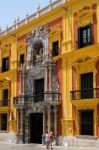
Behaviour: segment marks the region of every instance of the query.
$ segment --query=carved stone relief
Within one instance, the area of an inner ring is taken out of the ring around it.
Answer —
[[[48,32],[47,28],[41,29],[43,28],[38,27],[37,28],[36,27],[30,35],[29,34],[27,38],[28,40],[28,51],[27,56],[28,64],[29,66],[33,65],[33,64],[36,59],[38,60],[42,58],[43,58],[46,53],[46,50],[48,53]]]

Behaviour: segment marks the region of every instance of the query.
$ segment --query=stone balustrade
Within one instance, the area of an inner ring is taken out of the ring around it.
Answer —
[[[66,2],[70,0],[58,0],[54,2],[49,4],[49,5],[39,10],[36,10],[38,11],[33,14],[29,16],[26,16],[26,18],[22,20],[15,23],[14,24],[13,26],[7,28],[3,31],[0,32],[0,37],[8,34],[23,26],[28,23],[34,20],[35,19],[36,19],[41,16],[46,14],[56,8],[60,6]]]

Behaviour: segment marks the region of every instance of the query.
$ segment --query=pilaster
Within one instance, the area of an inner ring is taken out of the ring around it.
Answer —
[[[72,70],[68,65],[68,63],[67,58],[65,59],[63,59],[62,64],[62,71],[63,69],[62,74],[62,81],[63,89],[62,94],[63,92],[62,98],[63,96],[62,105],[62,114],[63,112],[62,117],[61,123],[62,125],[62,135],[67,135],[65,136],[69,135],[69,136],[73,134],[73,126],[72,111],[72,104],[70,100],[70,93],[72,82],[71,84],[72,80]]]
[[[52,91],[52,66],[50,64],[49,69],[49,91]]]
[[[54,135],[57,136],[57,108],[54,108]]]
[[[51,128],[50,123],[51,125],[51,117],[50,113],[50,109],[49,107],[47,111],[48,115],[48,120],[47,124],[48,128],[48,132],[50,132]]]

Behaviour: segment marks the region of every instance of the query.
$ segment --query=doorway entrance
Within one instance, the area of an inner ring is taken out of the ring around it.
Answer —
[[[30,116],[30,143],[40,143],[41,145],[42,141],[43,127],[43,113],[31,113]]]
[[[93,128],[94,130],[93,117],[93,110],[85,110],[83,111],[84,110],[80,111],[80,135],[93,135],[94,133]]]

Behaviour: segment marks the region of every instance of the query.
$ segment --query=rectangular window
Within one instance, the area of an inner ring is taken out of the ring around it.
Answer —
[[[7,58],[3,58],[2,61],[2,72],[8,71],[9,69],[9,57],[5,57]]]
[[[59,41],[55,41],[54,43],[53,41],[52,48],[52,55],[53,57],[59,55]]]
[[[0,117],[0,130],[3,131],[7,131],[7,114],[1,114]]]
[[[43,78],[41,79],[34,80],[35,85],[34,83],[35,87],[34,88],[35,94],[34,92],[35,98],[35,102],[42,101],[44,100],[44,79]]]
[[[93,44],[92,31],[92,24],[88,25],[87,26],[78,28],[78,48],[82,48],[89,45]]]
[[[21,54],[20,57],[20,65],[23,65],[24,63],[24,54]]]
[[[82,99],[93,98],[93,73],[91,72],[92,73],[81,74],[81,97]]]
[[[8,94],[8,89],[4,89],[3,92],[3,106],[8,106],[8,97],[9,99]]]

